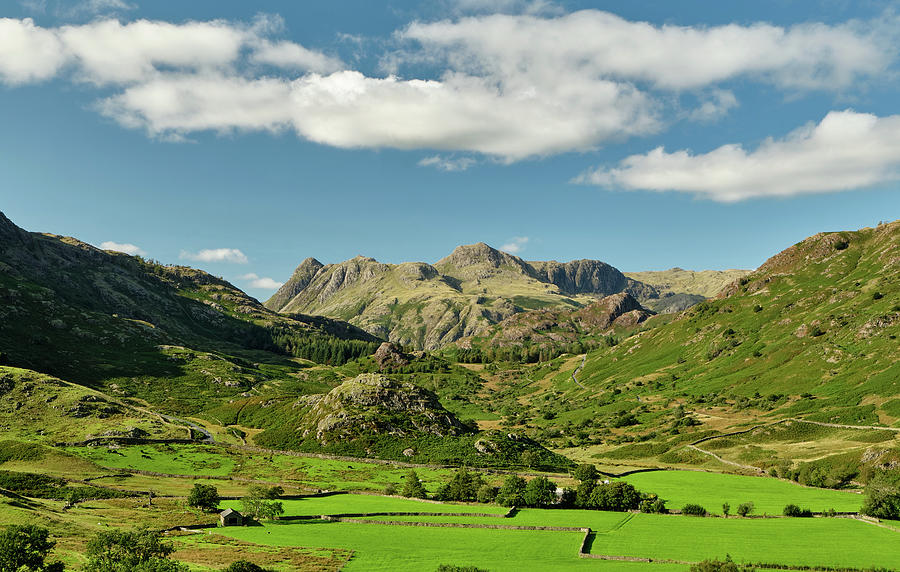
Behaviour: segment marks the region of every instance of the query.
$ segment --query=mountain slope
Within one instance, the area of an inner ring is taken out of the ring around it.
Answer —
[[[579,260],[567,263],[549,262],[530,262],[480,243],[460,247],[433,265],[417,262],[393,265],[360,256],[338,264],[322,265],[314,259],[306,259],[276,294],[265,303],[267,307],[275,311],[312,313],[346,320],[373,334],[403,345],[421,349],[436,349],[463,337],[484,334],[490,326],[520,311],[544,308],[579,308],[600,297],[621,292],[629,292],[640,298],[659,297],[654,288],[628,278],[611,266],[595,260]]]
[[[659,292],[659,298],[646,300],[647,307],[659,313],[677,313],[716,295],[728,284],[750,273],[748,270],[726,270],[722,271],[710,270],[699,271],[685,270],[678,267],[663,271],[624,272],[628,278],[650,285]]]
[[[900,433],[874,429],[867,426],[900,426],[900,227],[900,221],[858,231],[817,234],[772,257],[757,270],[728,285],[718,297],[699,304],[678,316],[653,316],[630,336],[624,330],[615,342],[587,353],[583,368],[578,357],[564,357],[500,374],[483,407],[502,412],[506,425],[534,427],[531,434],[580,458],[619,463],[626,459],[639,465],[701,465],[720,470],[748,466],[796,477],[809,484],[838,482],[847,475],[865,477],[863,467],[888,466],[900,453]],[[689,447],[700,439],[761,426],[740,437],[718,438]],[[726,466],[700,449],[717,452],[731,464]],[[845,430],[834,425],[863,426]]]
[[[74,382],[96,387],[113,387],[122,395],[133,395],[178,408],[202,407],[209,398],[236,395],[269,378],[285,376],[301,366],[287,358],[297,356],[324,362],[341,362],[353,357],[372,353],[377,346],[376,338],[348,324],[322,318],[281,315],[271,311],[230,284],[201,271],[181,266],[164,266],[119,253],[106,252],[69,237],[25,232],[0,213],[0,352],[7,363],[58,376]]]
[[[717,299],[695,306],[676,322],[642,333],[608,351],[608,359],[590,361],[584,372],[588,382],[602,384],[604,379],[627,371],[630,377],[648,376],[671,380],[666,384],[694,394],[733,392],[740,395],[777,392],[795,396],[809,392],[818,399],[791,401],[791,412],[821,411],[824,405],[868,408],[860,401],[867,397],[873,405],[869,418],[877,422],[876,402],[900,393],[900,344],[896,339],[900,325],[900,221],[861,231],[817,234],[772,257],[758,269],[727,286]]]

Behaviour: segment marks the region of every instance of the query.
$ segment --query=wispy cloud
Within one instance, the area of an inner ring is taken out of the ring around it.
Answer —
[[[475,159],[468,157],[462,157],[456,158],[437,155],[424,158],[418,162],[419,166],[433,167],[443,171],[449,172],[464,171],[466,170],[477,162]]]
[[[529,241],[529,237],[513,237],[510,241],[504,244],[500,248],[500,250],[507,252],[511,254],[519,254],[525,247]]]
[[[101,248],[105,250],[110,250],[125,253],[131,255],[147,256],[147,254],[142,248],[130,243],[120,243],[112,241],[106,241],[101,243]]]
[[[725,145],[704,154],[694,154],[687,150],[667,152],[661,147],[641,155],[633,155],[622,160],[617,167],[590,171],[577,178],[576,182],[594,184],[613,189],[687,192],[720,202],[733,202],[756,197],[776,197],[862,189],[883,183],[900,180],[900,115],[881,117],[847,110],[830,112],[817,124],[810,124],[794,131],[782,139],[769,139],[750,152],[738,144]]]
[[[219,248],[215,249],[204,249],[194,253],[187,251],[181,251],[179,258],[201,262],[218,262],[242,264],[247,264],[249,261],[245,254],[239,249],[225,248]]]
[[[250,273],[240,276],[240,280],[249,281],[251,287],[255,288],[273,290],[280,288],[283,284],[283,282],[279,282],[269,277],[261,277],[254,273]]]

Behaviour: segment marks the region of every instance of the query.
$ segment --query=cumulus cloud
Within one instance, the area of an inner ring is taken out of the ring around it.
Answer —
[[[274,290],[280,288],[283,284],[283,282],[279,282],[269,277],[260,277],[254,273],[250,273],[240,276],[240,279],[250,282],[250,286],[254,288]]]
[[[249,262],[245,254],[238,249],[226,248],[219,248],[217,249],[204,249],[194,253],[187,251],[181,251],[180,258],[200,262],[219,262],[245,264]]]
[[[529,15],[494,15],[450,21],[411,24],[401,34],[402,38],[419,42],[432,58],[447,61],[457,70],[476,70],[510,81],[528,78],[550,80],[563,76],[580,82],[600,77],[613,77],[628,81],[648,82],[656,88],[678,90],[699,88],[741,76],[750,76],[769,81],[788,89],[839,89],[849,86],[860,77],[872,76],[884,70],[893,57],[893,50],[887,42],[854,23],[831,26],[823,24],[803,24],[787,28],[765,24],[695,27],[667,25],[657,26],[644,22],[629,21],[610,13],[593,10],[586,10],[554,18],[542,18]]]
[[[595,170],[578,177],[577,182],[591,183],[614,189],[689,192],[705,198],[723,202],[733,202],[756,197],[776,197],[861,189],[882,183],[900,180],[900,115],[882,117],[847,110],[830,112],[817,124],[810,124],[794,131],[782,139],[767,139],[756,150],[748,151],[738,144],[725,145],[705,154],[694,154],[685,149],[669,153],[660,147],[645,154],[626,157],[616,168]]]
[[[137,20],[126,24],[114,19],[102,19],[81,25],[68,25],[55,28],[41,28],[30,19],[21,20],[5,18],[0,20],[0,78],[9,83],[21,83],[46,79],[55,75],[66,65],[74,69],[76,78],[98,84],[130,84],[150,80],[169,73],[203,73],[213,69],[235,73],[244,61],[243,53],[248,52],[250,61],[304,70],[333,71],[341,68],[338,60],[289,41],[273,42],[264,35],[278,30],[278,25],[270,19],[259,19],[251,25],[217,20],[205,22],[192,21],[176,24],[163,21]]]
[[[55,32],[36,26],[31,18],[21,20],[5,18],[0,18],[0,80],[13,85],[45,80],[54,77],[67,59],[63,45]]]
[[[529,241],[529,237],[513,237],[510,241],[504,244],[500,248],[500,250],[513,254],[517,254],[521,252],[525,247]]]
[[[105,250],[110,250],[124,253],[132,255],[146,256],[147,253],[139,247],[130,243],[120,243],[112,241],[106,241],[101,243],[101,248]]]
[[[698,96],[701,105],[688,116],[699,121],[711,121],[738,105],[735,96],[717,84],[740,77],[770,82],[786,90],[842,89],[885,70],[893,58],[892,48],[883,46],[878,33],[854,24],[807,24],[786,28],[763,24],[708,27],[656,26],[592,9],[560,16],[527,13],[523,6],[542,4],[500,0],[458,0],[472,9],[521,7],[522,13],[477,15],[450,21],[411,24],[394,36],[399,48],[392,55],[398,74],[375,78],[347,68],[338,58],[274,37],[284,27],[280,18],[260,18],[249,24],[221,21],[173,23],[143,20],[125,23],[110,19],[54,28],[40,28],[30,20],[0,20],[0,80],[12,85],[45,80],[69,70],[75,79],[112,89],[95,108],[127,128],[137,128],[161,139],[182,140],[197,132],[270,131],[292,130],[301,138],[333,147],[414,149],[483,154],[506,162],[572,151],[589,151],[609,142],[655,133],[664,128],[664,101],[688,89]],[[398,71],[425,63],[439,70],[427,79],[400,76]],[[434,167],[462,169],[467,160],[425,162]]]

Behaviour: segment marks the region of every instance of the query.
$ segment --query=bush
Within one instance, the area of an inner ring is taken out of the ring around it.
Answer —
[[[740,504],[737,509],[738,515],[742,517],[746,517],[753,512],[754,508],[753,502],[746,502]]]
[[[88,542],[87,551],[88,562],[83,569],[86,572],[132,572],[138,570],[144,570],[156,572],[187,572],[189,567],[167,558],[175,550],[172,545],[163,541],[160,533],[143,528],[130,531],[111,530],[98,532],[96,536]]]
[[[900,487],[896,481],[884,471],[879,471],[870,480],[866,488],[867,497],[860,512],[864,514],[878,518],[895,520],[900,519]]]
[[[61,572],[64,568],[61,562],[45,563],[45,559],[56,543],[49,539],[49,531],[45,528],[34,525],[13,525],[0,532],[0,570],[7,571],[17,571],[21,569],[37,572]]]
[[[382,493],[386,496],[394,496],[398,493],[397,492],[395,485],[391,483],[389,483],[383,488]]]
[[[751,566],[739,566],[734,563],[729,556],[725,561],[719,561],[718,559],[702,561],[696,564],[691,565],[690,572],[753,572],[754,568]]]
[[[797,505],[793,504],[789,504],[784,507],[783,515],[787,517],[812,517],[812,511],[808,509],[802,509]]]
[[[270,569],[267,569],[249,561],[245,560],[240,560],[234,562],[226,568],[225,568],[223,572],[274,572]]]
[[[707,516],[707,510],[700,505],[690,503],[683,506],[681,510],[682,514],[686,515],[695,516]]]
[[[665,505],[665,501],[659,498],[645,498],[640,505],[640,511],[643,513],[648,513],[665,514],[669,512]]]
[[[476,498],[479,503],[490,503],[494,501],[497,495],[497,488],[487,484],[483,484],[477,491]]]
[[[487,570],[481,569],[474,566],[460,566],[452,565],[442,564],[438,567],[436,572],[488,572]]]
[[[589,503],[590,508],[594,508],[599,510],[616,511],[624,511],[638,509],[641,502],[641,494],[634,486],[629,483],[622,481],[615,481],[615,482],[600,484],[595,487],[591,493]]]

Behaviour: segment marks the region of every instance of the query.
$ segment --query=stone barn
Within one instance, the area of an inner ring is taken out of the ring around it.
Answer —
[[[222,527],[233,526],[243,526],[243,516],[237,511],[230,508],[220,512],[220,522]]]

